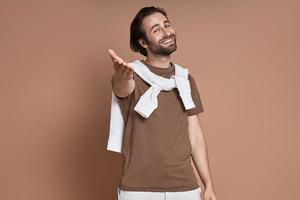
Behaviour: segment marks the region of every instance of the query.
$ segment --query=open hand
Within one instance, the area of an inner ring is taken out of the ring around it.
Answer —
[[[119,78],[126,80],[132,79],[133,77],[133,66],[126,62],[121,58],[111,49],[109,49],[109,54],[113,62],[113,66],[116,71],[116,76]]]

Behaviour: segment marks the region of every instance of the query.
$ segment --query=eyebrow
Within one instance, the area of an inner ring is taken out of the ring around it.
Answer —
[[[152,26],[150,30],[150,32],[156,27],[160,25],[158,24],[156,24]],[[170,21],[169,20],[165,20],[164,23],[165,24],[166,23],[170,23]]]

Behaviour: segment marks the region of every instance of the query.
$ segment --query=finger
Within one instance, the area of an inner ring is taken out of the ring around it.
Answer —
[[[116,59],[118,57],[116,53],[114,53],[116,52],[111,49],[108,50],[110,56],[112,59]]]
[[[128,63],[127,62],[127,67],[131,69],[132,71],[134,69],[132,64]]]
[[[124,73],[125,68],[126,70],[125,66],[121,65],[119,65],[117,71],[119,73]]]
[[[126,67],[132,70],[134,69],[133,66],[133,64],[131,63],[126,63]]]
[[[132,73],[133,71],[133,67],[129,64],[125,62],[124,68],[125,67],[123,71],[122,69],[122,73],[129,74],[127,73]]]
[[[119,67],[122,65],[122,61],[118,59],[113,62]]]
[[[121,64],[122,60],[121,58],[115,55],[110,55],[111,58],[114,63],[116,63]]]
[[[114,63],[117,67],[121,67],[119,66],[123,65],[123,63],[124,61],[120,59],[116,59],[115,58]]]
[[[126,67],[127,63],[121,59],[117,61],[120,65]]]
[[[125,66],[121,65],[121,67],[120,72],[124,74],[126,74],[128,70],[129,69]]]
[[[114,63],[115,69],[118,69],[119,72],[121,66],[123,66],[122,63],[124,61],[118,60],[117,59]]]
[[[113,66],[116,71],[117,71],[120,65],[116,62],[114,62]]]
[[[129,68],[127,67],[125,67],[123,71],[123,73],[127,74],[133,71]]]
[[[109,50],[109,55],[112,61],[115,62],[116,61],[115,56],[112,50],[110,48]]]
[[[120,64],[119,63],[118,61],[116,65],[117,69],[117,72],[122,72],[124,68],[124,66]]]
[[[133,66],[131,64],[127,63],[126,65],[126,69],[129,71],[133,71]]]
[[[126,62],[121,59],[121,60],[116,61],[121,65],[125,67],[129,67],[128,66],[127,62]]]
[[[126,66],[126,62],[125,61],[121,59],[120,62],[121,65]]]
[[[132,70],[128,70],[126,74],[128,77],[131,77],[133,73],[133,71]]]
[[[115,53],[116,52],[111,49],[109,49],[109,54],[111,57],[113,61],[114,62],[121,61],[122,63],[123,59],[118,56],[118,55]]]

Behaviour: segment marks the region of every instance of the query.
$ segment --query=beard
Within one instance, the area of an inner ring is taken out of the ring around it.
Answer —
[[[177,47],[176,40],[176,35],[172,35],[167,38],[164,38],[157,43],[149,40],[147,39],[146,41],[148,45],[149,49],[153,54],[160,55],[168,56],[169,55],[175,51],[176,51]],[[166,40],[169,38],[173,38],[173,42],[168,44],[169,43],[165,44],[161,43],[161,41]]]

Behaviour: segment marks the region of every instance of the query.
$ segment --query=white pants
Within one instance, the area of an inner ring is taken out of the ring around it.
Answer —
[[[161,192],[141,191],[129,191],[123,190],[119,188],[117,190],[118,196],[118,200],[201,200],[201,195],[200,197],[201,192],[201,188],[199,186],[199,188],[192,190],[187,191],[169,192]]]

